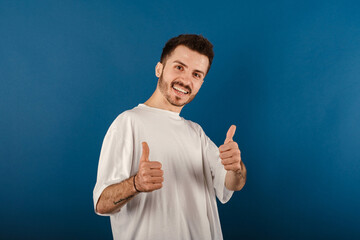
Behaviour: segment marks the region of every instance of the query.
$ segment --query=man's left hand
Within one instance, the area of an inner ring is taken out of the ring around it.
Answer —
[[[229,129],[226,135],[226,138],[224,144],[219,147],[221,162],[224,166],[224,168],[228,171],[234,171],[232,172],[240,173],[242,169],[241,166],[241,152],[239,148],[237,143],[233,141],[233,137],[235,133],[236,129],[236,125],[232,125]]]

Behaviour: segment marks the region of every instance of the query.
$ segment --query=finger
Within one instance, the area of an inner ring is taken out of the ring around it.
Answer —
[[[150,169],[161,169],[162,165],[160,162],[156,161],[150,161],[152,162],[148,162],[150,163],[149,166]]]
[[[162,177],[152,177],[150,180],[150,182],[154,184],[158,183],[162,183],[164,180],[164,178]]]
[[[141,168],[144,172],[148,173],[149,171],[154,170],[160,171],[162,166],[163,165],[159,162],[145,161],[146,162],[141,162],[139,166],[139,168]]]
[[[235,148],[235,150],[233,147],[232,149],[227,151],[222,152],[221,151],[219,155],[221,159],[232,157],[234,156],[234,157],[242,155],[241,154],[241,153],[240,149]]]
[[[234,164],[224,165],[225,170],[230,171],[228,170],[237,171],[241,169],[241,165],[238,163],[232,163]]]
[[[149,150],[150,152],[147,142],[142,142],[142,154],[140,160],[140,162],[148,162],[149,160]]]
[[[219,155],[221,159],[225,159],[233,156],[234,155],[233,151],[228,151],[220,153],[220,155]]]
[[[224,143],[226,144],[227,143],[233,141],[233,137],[235,133],[236,129],[236,126],[235,125],[231,125],[231,126],[228,131],[226,135],[226,138]]]
[[[158,183],[154,184],[152,184],[148,187],[149,191],[148,189],[149,192],[162,188],[162,183]]]
[[[239,162],[239,159],[233,158],[225,158],[227,159],[222,159],[221,162],[224,166],[227,165],[229,165]]]
[[[151,170],[147,170],[146,173],[145,171],[143,175],[146,176],[158,177],[162,177],[163,175],[163,170],[159,169],[149,169]]]
[[[145,176],[142,179],[142,183],[145,184],[151,184],[160,183],[164,181],[164,179],[161,175],[161,177]]]
[[[219,151],[221,152],[225,152],[233,149],[239,149],[239,147],[237,143],[233,141],[234,142],[231,142],[224,144],[219,147]]]
[[[219,151],[222,152],[223,152],[227,151],[231,149],[229,145],[227,144],[223,144],[225,145],[221,145],[219,148]]]

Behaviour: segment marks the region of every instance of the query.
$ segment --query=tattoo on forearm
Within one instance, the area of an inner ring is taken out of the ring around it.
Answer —
[[[113,205],[116,205],[124,201],[132,198],[133,197],[135,196],[133,195],[130,196],[126,198],[122,199],[121,199],[117,201],[112,202],[115,204]]]

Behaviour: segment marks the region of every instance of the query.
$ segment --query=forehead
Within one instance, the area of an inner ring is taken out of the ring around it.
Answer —
[[[207,56],[194,51],[183,45],[178,45],[168,57],[166,61],[166,64],[170,64],[176,62],[174,61],[179,61],[185,64],[190,68],[206,72],[209,64],[209,60]]]

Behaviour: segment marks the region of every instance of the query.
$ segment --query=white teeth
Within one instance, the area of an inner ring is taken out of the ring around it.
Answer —
[[[173,88],[185,94],[189,93],[188,92],[182,89],[178,88],[174,86]]]

